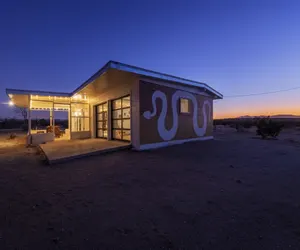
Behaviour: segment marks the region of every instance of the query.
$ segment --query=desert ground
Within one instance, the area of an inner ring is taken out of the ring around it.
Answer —
[[[218,129],[213,141],[197,142],[144,152],[135,152],[130,150],[86,158],[52,166],[46,166],[35,148],[25,148],[21,140],[7,140],[3,133],[0,137],[0,249],[157,249],[244,249],[249,250],[266,249],[300,249],[300,131],[292,130],[284,131],[277,140],[261,140],[251,132],[236,132],[230,129]]]

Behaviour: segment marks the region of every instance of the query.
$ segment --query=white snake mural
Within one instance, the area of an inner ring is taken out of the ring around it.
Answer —
[[[180,98],[190,99],[193,103],[193,125],[194,131],[198,137],[205,135],[208,123],[211,121],[211,115],[212,109],[211,104],[209,100],[205,100],[203,104],[202,110],[203,120],[203,127],[198,127],[198,103],[196,97],[192,94],[188,92],[177,90],[172,96],[172,105],[173,125],[170,130],[166,129],[165,125],[165,121],[167,113],[167,100],[166,95],[162,91],[156,90],[152,96],[152,100],[153,112],[147,111],[144,112],[143,115],[146,119],[150,119],[157,114],[157,110],[156,101],[158,98],[162,100],[162,110],[158,119],[157,124],[158,133],[163,140],[166,141],[172,140],[175,136],[177,132],[178,126],[178,114],[177,103]],[[209,113],[207,115],[206,109],[206,105],[209,109]]]

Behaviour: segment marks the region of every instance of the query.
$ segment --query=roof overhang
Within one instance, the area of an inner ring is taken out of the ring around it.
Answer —
[[[211,94],[214,98],[215,99],[222,99],[223,95],[206,84],[204,83],[191,80],[166,74],[153,71],[121,63],[112,61],[111,63],[111,67],[117,69],[128,72],[144,76],[158,79],[163,80],[170,82],[177,83],[194,87],[197,87],[203,89]]]
[[[176,84],[180,84],[195,87],[205,91],[215,99],[222,99],[223,95],[208,85],[204,83],[191,80],[166,74],[153,71],[129,65],[114,61],[109,61],[98,71],[80,86],[70,93],[48,91],[30,90],[10,89],[6,89],[7,94],[11,100],[16,106],[23,107],[29,107],[30,103],[29,95],[30,96],[34,95],[38,96],[61,97],[68,97],[70,98],[74,96],[80,91],[110,69],[115,69],[135,74],[142,76],[153,78],[164,81],[172,82]]]
[[[30,90],[10,89],[6,89],[6,93],[15,106],[20,107],[28,108],[30,105],[30,96],[38,96],[45,97],[69,98],[71,97],[71,93],[55,92],[42,91],[34,90]]]
[[[189,86],[201,88],[203,90],[209,93],[215,99],[222,99],[223,95],[208,85],[204,83],[186,79],[184,78],[174,76],[149,70],[138,67],[125,64],[118,62],[112,61],[110,61],[107,63],[98,71],[91,77],[80,86],[71,93],[74,94],[78,92],[110,69],[115,69],[135,74],[148,77],[155,78],[160,80],[164,80],[169,82],[178,83]]]

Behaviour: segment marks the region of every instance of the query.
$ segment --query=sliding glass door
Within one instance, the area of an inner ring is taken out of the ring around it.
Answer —
[[[131,119],[130,108],[130,96],[126,96],[112,101],[112,137],[113,139],[129,141],[131,140],[131,122],[130,117]]]
[[[97,137],[100,138],[107,138],[107,133],[108,135],[107,129],[108,113],[108,109],[107,102],[96,106],[96,127]]]

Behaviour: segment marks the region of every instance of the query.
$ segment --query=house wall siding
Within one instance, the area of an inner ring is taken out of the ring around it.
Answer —
[[[99,104],[128,95],[130,95],[132,100],[131,103],[131,133],[132,141],[137,141],[136,139],[138,136],[134,133],[138,132],[137,125],[137,120],[133,118],[134,114],[138,110],[136,106],[138,105],[138,93],[136,89],[138,85],[138,79],[139,79],[136,75],[126,72],[120,71],[113,69],[111,69],[94,82],[90,84],[86,90],[84,89],[80,92],[89,94],[90,102],[91,117],[90,119],[91,135],[92,139],[96,137],[96,126],[95,107]],[[111,112],[108,112],[108,128],[110,129],[111,125],[110,123],[111,119]],[[110,135],[108,135],[108,139],[110,139]],[[107,132],[110,133],[110,130]]]
[[[212,138],[213,128],[213,100],[211,97],[197,93],[185,92],[194,96],[197,102],[197,124],[200,128],[204,126],[204,117],[203,106],[205,101],[207,103],[204,108],[206,113],[207,121],[207,126],[203,135],[201,136],[197,135],[194,129],[194,120],[193,116],[194,112],[194,105],[192,101],[189,101],[190,113],[186,114],[181,114],[179,111],[179,100],[178,100],[174,111],[172,105],[172,97],[178,90],[175,85],[172,87],[163,86],[159,84],[152,83],[144,81],[140,81],[139,86],[139,119],[140,117],[139,126],[140,130],[139,132],[140,146],[147,144],[151,144],[172,141],[178,141],[193,140],[200,137]],[[147,111],[153,112],[153,108],[152,96],[156,90],[164,94],[166,98],[166,115],[165,119],[161,118],[163,121],[163,126],[159,125],[159,117],[162,115],[163,108],[163,101],[158,97],[155,103],[157,108],[157,114],[149,119],[147,119],[144,115]],[[160,131],[170,131],[175,126],[173,114],[176,111],[178,115],[178,128],[173,138],[165,140],[159,133],[159,127],[162,128]],[[179,90],[184,92],[183,90]]]

